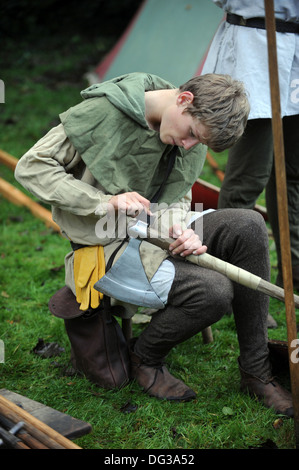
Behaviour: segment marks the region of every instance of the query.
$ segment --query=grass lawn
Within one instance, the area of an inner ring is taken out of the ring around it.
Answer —
[[[275,447],[281,449],[293,449],[295,445],[293,420],[283,419],[278,421],[275,414],[239,391],[239,374],[237,366],[238,346],[233,316],[227,316],[213,327],[214,342],[204,346],[201,334],[176,347],[167,358],[170,371],[183,380],[198,393],[197,401],[179,404],[158,401],[142,393],[135,382],[118,391],[109,391],[98,388],[81,377],[67,375],[70,349],[63,322],[50,314],[47,305],[50,296],[64,284],[64,257],[70,248],[68,242],[37,219],[24,207],[16,206],[0,196],[0,337],[5,347],[5,360],[0,365],[0,388],[6,388],[92,424],[92,433],[75,441],[85,449],[246,449],[260,447]],[[17,45],[8,40],[1,58],[0,77],[6,84],[5,104],[0,104],[0,148],[18,158],[57,122],[58,114],[80,101],[79,91],[88,85],[82,75],[92,66],[98,63],[101,57],[112,45],[112,39],[99,36],[98,40],[90,41],[77,34],[66,38],[58,38],[20,41]],[[270,310],[279,327],[268,332],[271,338],[287,340],[284,303],[271,299]],[[40,337],[46,342],[56,342],[65,350],[60,356],[44,359],[32,352]],[[14,179],[12,171],[0,164],[0,176],[26,193]],[[276,278],[276,254],[270,237],[272,281]],[[202,177],[218,185],[209,167],[205,165]],[[134,334],[138,334],[144,326],[133,324]],[[223,169],[225,165],[225,154],[217,157]],[[287,387],[291,386],[287,374],[284,378]],[[132,412],[128,412],[128,404],[132,404]]]

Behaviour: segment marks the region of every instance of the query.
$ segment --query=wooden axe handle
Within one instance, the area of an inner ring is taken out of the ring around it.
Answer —
[[[206,253],[199,255],[188,255],[185,259],[194,264],[216,271],[225,275],[230,279],[251,289],[256,290],[282,301],[285,301],[285,293],[283,289],[247,271]],[[146,241],[169,252],[169,245],[175,240],[170,238],[162,238],[157,235],[157,232],[150,228],[148,229]],[[299,308],[299,296],[295,295],[294,296],[295,307]],[[170,255],[175,256],[170,253]]]

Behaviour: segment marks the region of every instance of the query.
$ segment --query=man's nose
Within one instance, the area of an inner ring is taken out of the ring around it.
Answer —
[[[198,139],[190,138],[192,139],[184,139],[182,140],[182,144],[185,150],[188,150],[199,143]]]

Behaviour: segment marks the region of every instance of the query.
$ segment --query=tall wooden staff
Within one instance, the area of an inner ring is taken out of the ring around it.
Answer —
[[[272,117],[272,127],[274,147],[274,158],[275,164],[278,217],[279,224],[282,266],[283,281],[285,293],[285,303],[288,341],[289,362],[294,412],[294,416],[296,443],[296,448],[299,449],[299,364],[295,350],[298,350],[298,346],[293,288],[289,227],[286,181],[285,160],[282,122],[280,104],[280,96],[278,72],[276,40],[274,5],[273,0],[264,0],[268,48],[269,71],[271,95]]]

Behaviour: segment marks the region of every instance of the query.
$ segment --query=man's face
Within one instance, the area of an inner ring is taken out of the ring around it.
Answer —
[[[188,104],[192,102],[194,96],[189,92],[183,92],[178,95],[176,103],[167,107],[162,115],[160,126],[160,138],[163,143],[171,145],[176,145],[185,149],[188,150],[199,143],[205,143],[208,133],[208,128],[197,119],[192,117],[188,112],[183,112],[186,108]]]

